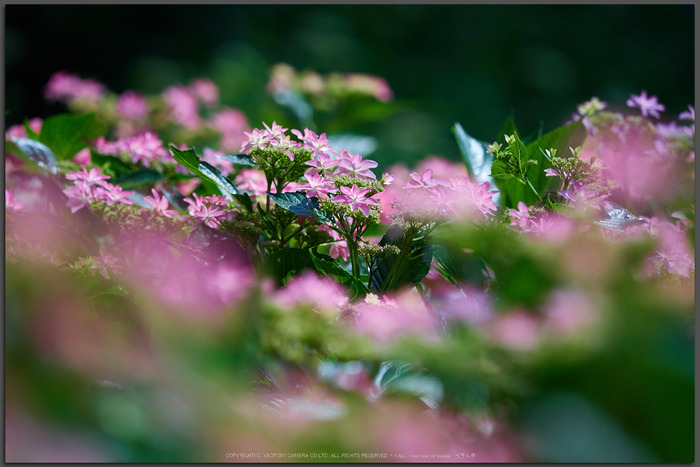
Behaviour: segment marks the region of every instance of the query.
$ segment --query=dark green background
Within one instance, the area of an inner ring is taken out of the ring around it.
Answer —
[[[673,119],[694,100],[694,5],[251,5],[165,6],[104,5],[96,6],[11,5],[5,6],[6,36],[6,124],[18,123],[25,117],[45,117],[63,108],[45,103],[41,91],[53,71],[64,70],[101,81],[118,93],[130,88],[144,92],[161,92],[165,86],[208,75],[220,86],[224,103],[245,111],[254,127],[262,120],[285,116],[264,93],[269,66],[284,61],[299,69],[310,68],[322,72],[365,72],[385,77],[395,93],[401,110],[390,118],[348,129],[379,137],[379,149],[373,156],[384,165],[400,159],[411,163],[433,153],[456,159],[459,153],[449,128],[458,120],[472,136],[491,142],[512,109],[523,134],[554,128],[568,120],[576,105],[594,96],[622,107],[630,94],[646,89],[668,107],[666,118]]]

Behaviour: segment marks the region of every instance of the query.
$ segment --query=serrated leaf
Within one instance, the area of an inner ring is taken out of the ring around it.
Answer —
[[[119,177],[113,180],[113,183],[117,184],[125,188],[153,182],[157,181],[163,178],[164,174],[152,169],[141,168],[127,175]]]
[[[424,237],[420,234],[411,242],[410,251],[398,266],[394,268],[396,262],[404,252],[397,254],[385,254],[377,259],[377,263],[371,274],[369,285],[372,292],[388,292],[409,284],[414,285],[418,283],[426,276],[430,269],[433,255],[432,246],[427,244]],[[406,238],[402,228],[392,226],[382,238],[378,244],[382,246],[390,244],[400,248]]]
[[[332,276],[339,283],[349,288],[352,293],[350,298],[354,299],[364,295],[370,291],[362,282],[344,269],[334,260],[329,256],[319,253],[310,252],[310,257],[316,271],[323,276]]]
[[[182,150],[172,145],[168,146],[175,160],[200,178],[214,183],[228,200],[233,200],[233,195],[240,194],[236,188],[221,172],[221,171],[205,161],[201,161],[193,147],[186,150]]]
[[[57,159],[61,160],[71,158],[78,152],[87,146],[86,141],[94,138],[102,134],[105,129],[105,125],[101,122],[92,113],[79,115],[69,114],[61,114],[50,117],[43,122],[40,134],[40,141],[52,149]]]
[[[497,160],[492,163],[491,169],[491,177],[496,180],[506,180],[514,177],[514,175],[506,172],[507,168],[506,164],[502,160]]]
[[[243,154],[237,155],[231,155],[219,156],[219,158],[234,163],[232,164],[251,167],[258,167],[251,157]]]
[[[268,193],[272,200],[280,207],[301,216],[311,217],[321,222],[327,223],[333,220],[332,215],[320,209],[317,197],[308,198],[304,192],[293,192],[291,193]]]
[[[28,138],[11,138],[12,143],[20,150],[22,154],[38,165],[54,174],[56,174],[58,170],[57,165],[57,158],[48,146],[38,141]]]

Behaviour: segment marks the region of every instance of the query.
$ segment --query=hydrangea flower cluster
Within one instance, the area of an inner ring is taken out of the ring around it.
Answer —
[[[97,167],[93,167],[88,171],[84,166],[81,171],[66,173],[66,179],[75,183],[62,191],[68,198],[66,205],[70,208],[72,213],[74,213],[96,201],[104,201],[109,207],[116,203],[133,204],[132,200],[128,197],[135,192],[123,190],[121,186],[112,184],[106,181],[111,177],[101,173],[101,168]]]

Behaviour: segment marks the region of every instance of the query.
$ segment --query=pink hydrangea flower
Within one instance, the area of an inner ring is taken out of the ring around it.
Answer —
[[[135,193],[132,191],[124,191],[121,186],[108,183],[106,183],[106,186],[98,186],[95,190],[94,194],[96,199],[105,201],[110,206],[116,203],[133,204],[129,196]]]
[[[227,217],[226,213],[218,202],[214,202],[207,205],[207,201],[213,201],[212,199],[208,200],[206,199],[211,197],[200,198],[196,193],[193,193],[194,200],[187,198],[184,200],[189,206],[188,211],[191,216],[197,218],[198,222],[202,222],[206,225],[212,228],[218,228],[221,224],[221,220]]]
[[[348,248],[347,241],[343,239],[339,233],[327,226],[323,225],[318,225],[318,230],[322,230],[328,232],[329,234],[334,240],[330,247],[330,256],[335,259],[341,257],[346,261],[349,256],[349,252]]]
[[[149,114],[149,109],[147,99],[143,96],[133,91],[128,90],[121,94],[116,107],[118,113],[124,118],[132,120],[139,120],[144,118]]]
[[[94,185],[101,186],[108,189],[109,183],[105,181],[110,179],[110,176],[101,173],[102,167],[93,167],[88,171],[84,166],[81,171],[67,173],[65,176],[67,180],[72,180],[77,184],[81,183],[89,185]]]
[[[332,201],[336,203],[340,203],[348,205],[353,212],[358,209],[367,217],[369,217],[369,206],[379,206],[379,201],[370,197],[366,196],[370,189],[362,189],[354,185],[350,188],[343,186],[340,187],[342,194],[333,197]]]
[[[153,162],[167,158],[170,154],[163,146],[162,142],[154,133],[146,132],[145,133],[124,139],[118,142],[119,147],[125,152],[130,154],[134,163],[142,162],[147,168]]]
[[[311,166],[313,171],[312,173],[318,173],[323,176],[327,176],[334,171],[340,162],[338,159],[334,159],[331,155],[325,153],[321,153],[312,160],[306,162],[305,164]],[[311,173],[307,171],[305,175],[309,175]]]
[[[206,105],[210,106],[216,104],[219,99],[219,92],[218,88],[211,80],[204,78],[200,78],[192,81],[188,89],[189,89],[190,93]]]
[[[153,207],[155,211],[168,218],[178,215],[178,211],[170,210],[168,209],[169,205],[168,199],[164,196],[161,196],[155,189],[151,189],[152,193],[152,196],[144,196],[145,201],[149,203]]]
[[[68,187],[62,191],[68,198],[66,204],[71,210],[71,214],[76,212],[84,207],[88,207],[95,199],[91,186],[82,183]]]
[[[52,101],[59,101],[69,103],[81,101],[95,102],[103,99],[106,93],[106,89],[104,85],[92,79],[82,79],[76,75],[71,74],[64,71],[60,71],[52,75],[44,90],[44,94],[47,100]]]
[[[373,168],[378,166],[378,163],[372,160],[363,160],[362,156],[358,154],[351,154],[347,151],[343,149],[340,149],[340,154],[338,155],[339,163],[335,173],[338,175],[346,174],[352,177],[358,177],[363,178],[376,179],[376,175],[370,170]]]
[[[26,138],[27,136],[25,128],[23,124],[19,124],[11,126],[6,132],[5,137],[6,141],[11,141],[12,138]],[[31,118],[29,122],[30,129],[36,133],[40,133],[43,122],[43,120],[39,118]]]
[[[210,123],[212,127],[221,134],[220,146],[223,151],[232,152],[239,150],[242,145],[246,144],[246,139],[250,134],[245,131],[250,129],[245,116],[241,111],[229,108],[212,115]]]
[[[679,120],[690,120],[694,121],[695,119],[695,115],[694,108],[692,105],[688,105],[688,110],[683,112],[678,116]]]
[[[266,130],[254,129],[253,128],[252,132],[244,132],[244,134],[248,139],[241,144],[240,152],[247,154],[254,148],[258,148],[259,150],[263,150],[267,148],[270,143],[270,137]]]
[[[636,107],[640,109],[643,116],[646,117],[650,115],[657,118],[661,118],[659,112],[665,111],[665,106],[659,103],[657,96],[648,97],[646,92],[644,89],[639,96],[631,95],[627,102],[627,106],[632,107]]]
[[[258,196],[265,195],[267,191],[267,180],[264,172],[257,169],[252,168],[250,169],[242,169],[234,180],[234,182],[240,190],[248,190],[253,192],[254,196]]]
[[[409,175],[411,180],[406,183],[403,187],[405,189],[424,189],[434,191],[433,189],[438,186],[438,180],[433,179],[433,171],[430,167],[421,174],[417,172],[413,172]]]
[[[325,133],[321,134],[320,136],[307,128],[304,132],[303,136],[299,130],[294,129],[290,131],[300,139],[303,143],[303,148],[313,151],[313,157],[317,157],[332,149],[328,146],[328,140]]]
[[[517,204],[518,210],[512,209],[509,210],[510,221],[510,225],[519,227],[521,230],[526,231],[531,227],[533,219],[532,215],[529,212],[530,207],[529,207],[522,201]]]
[[[306,191],[307,198],[317,196],[322,199],[327,198],[329,194],[337,193],[337,189],[333,181],[318,174],[313,173],[306,176],[307,182],[301,184],[297,187],[299,190]]]
[[[197,98],[191,94],[189,90],[183,86],[173,86],[166,89],[163,93],[163,97],[170,109],[173,120],[187,129],[196,130],[200,127],[202,121],[199,114]]]
[[[227,154],[221,151],[217,151],[206,146],[203,150],[203,154],[202,159],[218,169],[226,176],[230,174],[234,171],[234,166],[232,162],[221,158]]]
[[[348,297],[340,286],[331,280],[326,278],[322,278],[310,271],[306,271],[302,275],[297,277],[292,280],[284,287],[276,291],[273,296],[273,302],[277,304],[280,308],[289,310],[300,305],[307,304],[312,306],[315,310],[336,315],[348,304]]]

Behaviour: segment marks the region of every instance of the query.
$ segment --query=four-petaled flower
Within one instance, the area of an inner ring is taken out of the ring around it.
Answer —
[[[303,143],[303,148],[313,151],[313,157],[315,157],[326,153],[324,152],[331,149],[328,146],[328,140],[325,133],[321,134],[320,136],[307,128],[304,132],[303,136],[299,130],[294,129],[290,131],[299,138]]]
[[[95,191],[95,198],[106,202],[110,206],[116,203],[133,204],[129,196],[135,193],[132,191],[124,191],[121,186],[107,183],[107,187],[97,187]]]
[[[257,149],[263,150],[267,147],[270,142],[270,137],[266,130],[254,129],[250,133],[244,132],[247,139],[240,148],[240,152],[247,154],[254,148],[259,148]]]
[[[166,209],[169,207],[169,203],[166,197],[161,195],[154,189],[151,189],[153,196],[145,196],[144,199],[153,207],[155,211],[161,214],[166,217],[171,217],[178,214],[177,211]]]
[[[109,183],[105,181],[111,178],[109,176],[101,173],[101,167],[93,167],[88,171],[84,166],[81,171],[66,173],[66,179],[75,181],[78,184],[82,183],[88,185],[96,185],[108,188]]]
[[[430,190],[434,188],[438,185],[438,180],[433,180],[433,169],[426,169],[421,175],[417,172],[412,172],[410,175],[411,181],[407,182],[403,187],[405,189],[417,189],[422,188]]]
[[[646,92],[644,89],[639,96],[631,95],[627,102],[627,106],[640,108],[643,116],[646,117],[650,115],[657,118],[661,118],[659,112],[665,111],[665,106],[658,102],[657,96],[648,97]]]
[[[378,200],[366,196],[370,191],[370,189],[362,189],[355,185],[350,188],[343,186],[340,187],[342,194],[334,196],[335,197],[331,200],[336,203],[340,203],[348,205],[353,212],[358,209],[367,217],[369,217],[369,206],[377,206],[380,204]]]
[[[307,182],[297,186],[297,190],[306,190],[307,197],[312,197],[317,196],[320,198],[325,198],[330,194],[336,193],[337,189],[333,181],[322,176],[317,173],[310,173],[306,175]],[[309,169],[310,171],[314,169]]]
[[[190,205],[188,209],[190,216],[197,218],[206,225],[212,228],[220,227],[220,218],[225,217],[225,212],[219,208],[219,206],[215,204],[208,206],[205,203],[205,199],[200,197],[195,193],[193,193],[194,200],[187,198],[183,201]]]
[[[308,177],[309,170],[314,170],[315,173],[320,173],[321,175],[325,175],[333,170],[337,167],[340,162],[338,159],[333,159],[331,155],[322,153],[316,158],[304,163],[314,168],[308,170],[306,176]]]
[[[335,173],[339,175],[346,174],[353,177],[376,179],[376,175],[369,169],[379,166],[377,162],[372,160],[364,160],[360,154],[351,154],[346,150],[340,148],[340,154],[338,155],[339,163]]]

